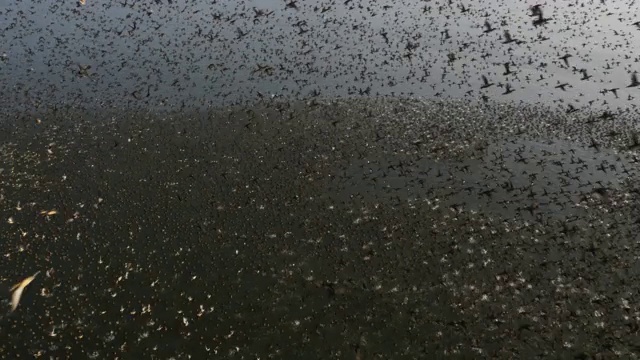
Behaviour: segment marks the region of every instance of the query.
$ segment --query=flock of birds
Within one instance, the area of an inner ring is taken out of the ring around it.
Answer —
[[[54,104],[93,107],[195,107],[254,102],[275,97],[293,98],[370,96],[433,97],[461,97],[486,100],[508,94],[507,101],[558,103],[569,112],[606,108],[635,107],[633,90],[639,85],[635,64],[640,59],[630,51],[640,24],[629,17],[636,1],[626,1],[624,6],[605,1],[533,4],[528,1],[492,3],[446,0],[411,3],[383,2],[372,4],[355,0],[303,3],[292,1],[199,3],[159,0],[149,3],[126,1],[107,3],[52,3],[44,1],[13,4],[0,10],[3,27],[0,69],[7,80],[2,85],[6,105],[26,102],[36,107]]]
[[[640,25],[632,16],[636,1],[574,0],[557,2],[444,0],[406,1],[329,0],[207,1],[171,0],[102,2],[82,0],[75,2],[13,2],[0,9],[0,108],[3,113],[56,110],[65,107],[122,111],[102,124],[53,127],[46,116],[36,117],[36,138],[24,137],[42,163],[19,162],[32,153],[11,150],[25,144],[1,144],[0,158],[22,170],[8,171],[0,196],[32,196],[37,190],[64,202],[70,217],[62,223],[38,223],[55,236],[32,244],[54,251],[37,261],[68,267],[68,256],[75,255],[83,270],[65,268],[41,277],[54,290],[71,295],[68,300],[43,291],[44,301],[57,306],[48,316],[50,334],[36,346],[49,346],[49,337],[72,343],[78,334],[63,316],[83,318],[84,335],[104,339],[100,355],[147,343],[150,352],[183,340],[209,354],[219,351],[200,335],[223,331],[218,325],[228,320],[231,328],[216,341],[227,342],[229,357],[241,351],[234,341],[248,347],[256,327],[282,335],[281,323],[269,323],[251,300],[280,302],[285,292],[295,299],[277,308],[296,318],[295,303],[318,318],[312,301],[296,302],[303,283],[335,295],[373,293],[383,287],[379,276],[394,284],[386,295],[398,297],[390,312],[409,314],[405,299],[415,298],[427,308],[424,295],[450,294],[461,306],[460,315],[484,331],[480,300],[500,299],[505,318],[527,317],[537,308],[543,313],[561,305],[545,305],[553,280],[541,275],[529,303],[516,296],[506,298],[485,280],[500,271],[501,277],[534,278],[540,274],[534,262],[554,254],[592,254],[590,272],[616,273],[633,254],[626,246],[639,193],[634,182],[640,138],[631,119],[637,111],[639,56],[632,51]],[[339,285],[303,273],[301,263],[317,265],[315,276],[331,273],[339,250],[321,240],[290,246],[300,234],[286,231],[283,241],[276,241],[284,218],[301,231],[346,231],[356,242],[369,230],[373,239],[392,237],[390,228],[406,226],[402,240],[416,247],[416,253],[393,257],[388,244],[378,240],[342,252],[366,251],[365,261],[379,261],[379,267],[358,264],[372,286]],[[194,131],[187,116],[155,122],[120,110],[188,110],[221,106],[223,113],[210,112],[223,124]],[[148,320],[135,345],[124,334],[114,343],[115,333],[128,321],[127,314]],[[36,279],[37,273],[12,286],[8,313],[20,312],[22,295]],[[58,170],[65,173],[55,192],[41,187],[35,176],[17,184],[24,174],[45,177]],[[16,251],[9,241],[31,241],[27,235],[16,236],[13,220],[7,226],[6,252],[24,260],[22,242]],[[515,248],[531,258],[515,274],[501,268]],[[258,286],[247,290],[241,277],[259,261],[263,268]],[[611,235],[622,240],[608,244],[619,257],[609,262],[595,243]],[[103,280],[104,289],[76,293],[86,274]],[[87,196],[80,189],[111,198],[92,207],[68,199]],[[3,333],[2,352],[22,342],[19,334]],[[576,291],[576,303],[593,314],[595,303]],[[290,332],[302,339],[305,320],[295,319]],[[510,322],[491,322],[513,341]],[[578,278],[586,275],[558,261],[555,265]],[[353,205],[369,195],[374,211]],[[29,326],[29,320],[8,316],[1,321]],[[144,274],[154,277],[142,292],[137,286]],[[70,213],[77,207],[87,214],[83,223]],[[421,266],[428,265],[433,285],[424,279]],[[418,220],[406,223],[401,211],[411,212]],[[453,225],[467,217],[477,225]],[[376,311],[377,303],[350,327]],[[312,207],[322,201],[332,202],[328,209]],[[341,205],[353,219],[336,214]],[[557,333],[556,323],[539,327]],[[485,336],[483,345],[502,343]],[[308,215],[298,215],[294,206],[302,206]],[[119,294],[138,295],[138,303]],[[161,350],[189,353],[193,348]],[[227,273],[222,280],[211,268]],[[450,322],[441,328],[457,332]],[[26,210],[22,222],[33,221]],[[341,303],[360,308],[359,301]],[[267,278],[280,286],[269,289]],[[288,350],[306,345],[303,339]],[[417,216],[419,209],[433,218]],[[406,98],[427,98],[426,103]],[[214,325],[201,326],[203,318]],[[184,287],[178,297],[174,287]]]

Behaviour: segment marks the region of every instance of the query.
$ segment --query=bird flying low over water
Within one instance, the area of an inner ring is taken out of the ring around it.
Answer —
[[[566,66],[569,67],[569,63],[568,59],[573,56],[570,54],[566,54],[560,57],[559,58],[563,60]]]
[[[487,88],[493,85],[493,83],[490,83],[484,74],[483,76],[482,74],[483,85],[481,87],[482,89]]]
[[[40,272],[40,270],[31,276],[26,278],[19,283],[15,285],[9,290],[13,292],[11,299],[11,312],[15,311],[20,301],[22,294],[24,290],[35,278]]]
[[[541,4],[537,4],[530,7],[531,14],[529,16],[533,17],[540,16],[542,15],[541,6]]]
[[[538,17],[533,22],[534,27],[536,27],[544,25],[549,22],[553,18],[544,18],[540,3],[539,5],[535,5],[530,8],[531,12],[530,16],[534,17]]]
[[[487,19],[486,21],[485,19],[484,28],[483,33],[488,33],[493,31],[497,29],[495,28],[493,28]]]
[[[631,75],[631,84],[627,86],[630,87],[637,87],[640,83],[638,80],[637,76],[637,72],[633,72]]]
[[[570,114],[578,111],[580,111],[571,104],[568,104],[566,112],[568,114]]]

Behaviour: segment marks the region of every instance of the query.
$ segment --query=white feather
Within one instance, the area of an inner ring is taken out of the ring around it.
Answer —
[[[21,298],[23,291],[25,287],[21,286],[20,285],[13,293],[12,295],[11,308],[12,313],[17,307]]]

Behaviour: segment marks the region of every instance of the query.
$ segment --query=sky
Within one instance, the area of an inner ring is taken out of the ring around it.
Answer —
[[[300,98],[321,97],[393,96],[426,98],[450,97],[547,104],[597,111],[603,108],[632,109],[637,91],[626,90],[632,72],[640,69],[632,44],[637,43],[640,28],[632,24],[639,5],[632,1],[551,1],[540,3],[547,24],[534,27],[530,8],[535,1],[311,1],[288,6],[286,1],[189,1],[181,0],[88,2],[2,1],[0,8],[0,73],[5,106],[27,109],[64,104],[94,108],[140,108],[151,109],[217,106],[251,102],[270,97]],[[505,29],[519,42],[503,44]],[[485,20],[497,30],[483,34]],[[495,85],[481,89],[483,75]],[[570,53],[568,68],[559,57]],[[512,73],[505,74],[504,62],[509,62]],[[602,90],[620,88],[616,95]],[[503,95],[508,84],[514,91]],[[568,83],[564,90],[555,86]],[[271,70],[257,71],[267,65]]]

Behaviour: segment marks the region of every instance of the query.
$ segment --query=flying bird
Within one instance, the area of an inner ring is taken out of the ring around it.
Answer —
[[[633,72],[631,75],[631,84],[626,87],[637,87],[640,83],[638,80],[637,76],[637,72]]]
[[[507,44],[510,43],[517,41],[516,40],[512,38],[508,30],[504,30],[503,37],[504,39],[503,44]]]
[[[544,19],[540,3],[536,5],[532,6],[531,8],[532,14],[531,12],[530,16],[538,18],[533,21],[534,28],[539,26],[544,25],[552,18],[545,18]]]
[[[505,68],[505,73],[504,71],[503,75],[508,75],[513,73],[510,69],[510,63],[508,62],[506,62],[503,64]]]
[[[485,19],[484,28],[483,33],[488,33],[493,31],[497,29],[495,28],[493,28],[487,19],[486,21]]]
[[[572,105],[573,104],[568,104],[568,109],[566,111],[567,114],[574,113],[572,112],[576,112],[579,110]]]
[[[592,75],[588,75],[586,69],[581,69],[580,71],[583,75],[581,79],[582,80],[587,80],[592,77]]]
[[[32,276],[26,278],[19,283],[15,285],[9,290],[13,292],[11,303],[11,312],[15,311],[20,301],[22,294],[24,290],[35,278],[40,272],[39,270]]]
[[[568,59],[573,56],[572,55],[567,53],[568,54],[566,54],[559,58],[562,59],[567,67],[569,67],[569,64]]]
[[[482,75],[483,85],[481,87],[482,89],[487,88],[493,85],[493,83],[489,83],[488,78],[487,80],[486,76]]]
[[[531,14],[529,16],[533,17],[537,16],[541,16],[542,13],[541,8],[541,4],[537,4],[530,7]]]

